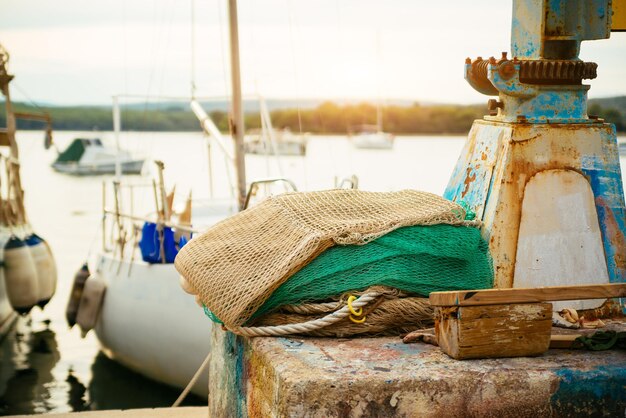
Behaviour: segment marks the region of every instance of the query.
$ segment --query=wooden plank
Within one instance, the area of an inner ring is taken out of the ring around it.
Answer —
[[[430,304],[434,306],[466,306],[491,305],[517,303],[534,303],[552,301],[609,298],[626,297],[626,283],[613,283],[611,284],[543,287],[534,288],[495,289],[442,292],[434,292],[429,295]]]
[[[435,311],[436,325],[435,329],[438,343],[444,352],[455,359],[490,358],[528,356],[540,355],[548,349],[550,341],[552,309],[552,305],[548,303],[536,303],[534,304],[519,304],[488,306],[448,307],[438,307]]]

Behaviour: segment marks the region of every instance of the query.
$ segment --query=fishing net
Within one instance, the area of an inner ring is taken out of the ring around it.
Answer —
[[[175,261],[175,266],[209,310],[229,328],[236,328],[246,323],[254,314],[286,280],[312,261],[325,250],[335,245],[349,245],[353,248],[366,244],[401,227],[413,225],[463,224],[466,212],[462,207],[433,194],[408,190],[397,192],[381,193],[356,190],[331,190],[322,192],[290,193],[267,199],[253,207],[219,223],[200,236],[190,241],[179,253]],[[361,283],[357,288],[362,289],[368,286]]]
[[[489,255],[487,242],[483,240],[477,227],[441,225],[428,226],[412,226],[400,228],[364,246],[336,246],[325,251],[278,287],[263,305],[254,313],[253,318],[263,315],[280,306],[301,303],[305,301],[318,301],[350,291],[360,290],[377,285],[383,285],[426,297],[430,292],[469,289],[482,289],[492,287],[492,265]]]

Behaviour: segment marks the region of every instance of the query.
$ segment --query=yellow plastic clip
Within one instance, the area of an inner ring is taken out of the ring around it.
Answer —
[[[352,303],[357,299],[357,297],[352,295],[348,297],[347,303],[348,307],[352,315],[357,316],[357,317],[362,315],[363,311],[361,307],[357,310],[356,310],[352,307]]]
[[[366,321],[367,316],[364,316],[360,319],[355,318],[354,316],[350,315],[350,317],[349,317],[351,321],[358,324],[363,323]]]
[[[352,304],[357,298],[358,297],[352,295],[348,297],[347,303],[348,307],[351,313],[350,317],[349,317],[352,322],[357,324],[364,323],[366,319],[366,318],[365,314],[362,318],[357,318],[364,314],[363,313],[363,309],[359,307],[358,311],[353,308]]]

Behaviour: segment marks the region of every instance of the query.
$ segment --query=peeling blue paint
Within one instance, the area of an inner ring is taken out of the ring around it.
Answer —
[[[576,46],[571,50],[577,56],[567,57],[573,59],[577,57],[580,49],[580,43],[585,40],[600,39],[608,38],[610,33],[608,14],[609,0],[587,0],[583,1],[561,0],[513,0],[513,17],[511,31],[511,51],[513,55],[521,59],[555,58],[548,56],[549,48],[545,46],[550,42],[565,40],[566,41],[576,41]]]
[[[538,86],[522,83],[519,78],[520,64],[514,65],[510,62],[497,65],[489,65],[488,77],[492,84],[500,93],[500,97],[503,105],[497,116],[488,117],[485,119],[512,122],[517,122],[520,117],[527,123],[594,123],[587,116],[587,91],[590,87],[586,85],[574,86]],[[513,65],[515,73],[504,79],[499,70],[505,65]]]
[[[542,29],[543,7],[543,0],[529,0],[521,1],[515,0],[513,3],[513,14],[511,32],[511,52],[513,56],[522,59],[539,59],[541,52],[541,42],[543,35]]]
[[[592,414],[598,410],[599,405],[603,406],[605,411],[616,417],[621,416],[626,412],[626,369],[621,365],[614,366],[599,366],[590,370],[571,369],[565,368],[554,371],[559,380],[559,387],[551,397],[551,404],[559,416],[579,416]],[[607,408],[614,409],[607,412]]]
[[[243,344],[243,338],[227,331],[224,336],[224,352],[226,356],[224,361],[225,367],[231,368],[232,372],[232,383],[221,390],[232,391],[234,396],[228,396],[229,402],[229,409],[232,417],[243,418],[247,416],[246,405],[246,392],[248,376],[245,370],[245,357],[244,359],[245,344]],[[225,375],[228,379],[228,374]]]
[[[626,264],[623,259],[625,255],[620,253],[619,242],[623,243],[626,238],[626,215],[624,199],[624,195],[620,165],[617,156],[617,145],[615,137],[603,139],[614,143],[614,158],[602,158],[598,156],[583,156],[582,161],[582,172],[588,178],[594,195],[607,263],[610,282],[626,282]],[[617,264],[621,256],[623,262]]]
[[[475,214],[477,219],[483,220],[485,205],[492,185],[494,169],[499,160],[499,151],[501,147],[502,127],[498,126],[481,126],[479,136],[478,129],[473,127],[468,139],[456,165],[446,189],[443,194],[444,198],[457,202],[464,201]]]

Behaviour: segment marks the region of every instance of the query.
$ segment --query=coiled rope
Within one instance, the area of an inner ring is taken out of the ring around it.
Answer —
[[[321,318],[297,324],[290,324],[273,326],[228,328],[228,330],[239,335],[248,337],[277,336],[305,333],[322,329],[343,320],[352,315],[351,308],[357,310],[366,306],[383,294],[377,291],[371,291],[362,295],[349,305],[345,305],[339,309]]]

